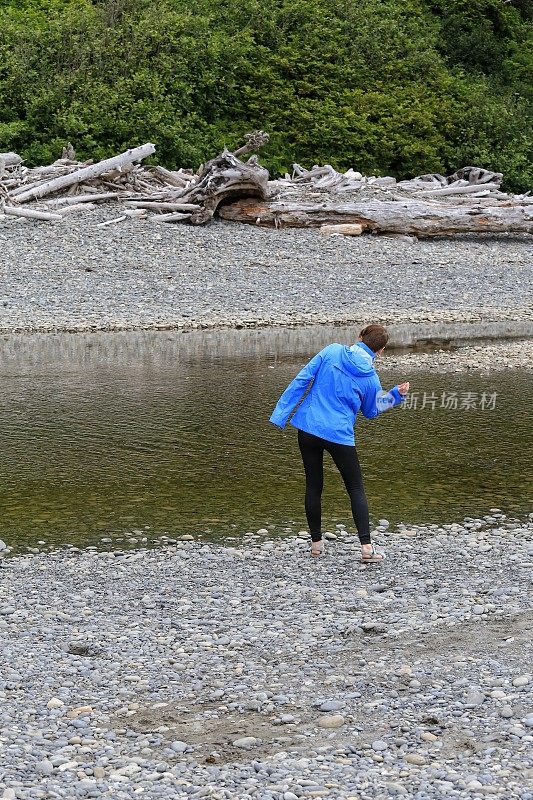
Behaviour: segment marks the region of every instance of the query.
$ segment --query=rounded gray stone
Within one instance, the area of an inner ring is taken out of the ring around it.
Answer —
[[[176,740],[172,742],[170,746],[172,750],[179,753],[183,753],[187,750],[189,746],[186,742],[180,740]]]
[[[319,710],[325,712],[330,712],[342,710],[346,706],[346,702],[338,700],[329,700],[325,701],[318,706]]]
[[[233,746],[237,748],[247,750],[251,749],[257,745],[257,739],[254,737],[244,737],[237,739],[232,742]]]
[[[344,717],[339,714],[330,715],[324,716],[318,719],[317,724],[320,727],[325,728],[329,728],[333,729],[342,727],[345,723]]]
[[[45,759],[38,762],[35,767],[35,771],[39,774],[44,776],[53,774],[54,769],[53,765],[50,760]]]
[[[387,743],[381,740],[375,740],[372,744],[372,749],[377,752],[381,752],[386,750],[389,748],[388,747]]]

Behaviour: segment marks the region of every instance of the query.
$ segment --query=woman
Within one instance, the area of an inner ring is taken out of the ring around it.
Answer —
[[[309,388],[291,421],[292,425],[298,429],[298,440],[306,476],[305,509],[312,540],[311,554],[318,557],[323,551],[321,523],[321,498],[323,486],[323,455],[325,450],[330,454],[342,477],[350,498],[353,517],[361,544],[361,559],[365,562],[379,562],[385,557],[377,552],[371,541],[368,507],[358,458],[355,446],[354,427],[359,409],[369,419],[401,403],[410,389],[407,381],[384,393],[373,364],[374,359],[382,354],[390,336],[382,325],[372,324],[362,329],[357,344],[350,347],[333,343],[322,350],[303,367],[281,396],[269,421],[283,429],[295,407]]]

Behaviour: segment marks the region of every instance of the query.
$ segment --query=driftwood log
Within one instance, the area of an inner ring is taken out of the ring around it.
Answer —
[[[191,216],[191,213],[172,212],[167,214],[159,214],[152,217],[153,220],[157,222],[173,223],[174,222],[182,222],[190,220]]]
[[[166,212],[192,212],[200,210],[201,206],[197,204],[190,203],[176,202],[175,203],[160,201],[153,202],[149,201],[128,200],[125,201],[127,205],[133,208],[139,208],[163,213]]]
[[[298,164],[293,164],[292,175],[287,174],[282,178],[270,183],[279,190],[289,189],[306,186],[339,194],[356,191],[368,186],[378,190],[389,190],[394,188],[417,193],[421,190],[434,190],[449,187],[455,190],[449,194],[469,194],[476,191],[475,186],[479,189],[499,190],[503,175],[477,167],[467,166],[447,177],[436,173],[426,174],[397,182],[393,176],[365,176],[351,168],[343,173],[337,172],[331,165],[313,166],[309,171]]]
[[[207,163],[199,173],[198,182],[180,197],[180,203],[192,203],[201,206],[199,210],[191,213],[190,222],[195,225],[205,224],[212,218],[220,203],[231,197],[257,197],[263,200],[268,196],[269,172],[259,165],[256,156],[252,156],[247,162],[242,162],[238,157],[259,148],[268,141],[269,136],[260,130],[248,135],[246,144],[233,153],[225,149],[222,154]]]
[[[91,203],[106,201],[113,199],[119,199],[120,195],[115,192],[106,192],[102,193],[94,193],[83,195],[75,195],[68,197],[63,197],[45,201],[47,205],[55,206],[70,205],[78,205],[86,203]]]
[[[189,182],[186,177],[178,172],[175,172],[158,165],[153,168],[154,173],[162,178],[167,183],[171,185],[180,188],[186,187]]]
[[[57,208],[57,213],[63,217],[75,212],[80,211],[84,211],[93,210],[96,208],[96,204],[88,202],[75,204],[64,205]]]
[[[486,196],[493,190],[499,191],[499,184],[493,183],[489,183],[485,184],[481,187],[475,184],[461,185],[455,185],[463,182],[458,180],[455,184],[445,187],[429,190],[421,190],[416,193],[416,197],[432,197],[436,198],[448,196],[460,196],[482,194]]]
[[[466,179],[469,183],[477,185],[491,183],[496,183],[500,185],[503,179],[503,174],[489,171],[479,167],[471,166],[467,166],[458,170],[447,178],[448,184],[458,180]]]
[[[33,219],[48,221],[61,221],[62,215],[50,212],[44,212],[32,209],[23,208],[12,206],[4,205],[2,209],[3,213],[10,216]]]
[[[8,152],[6,153],[0,153],[0,161],[6,166],[13,166],[21,164],[23,160],[20,155],[14,152]]]
[[[22,203],[40,198],[82,182],[90,180],[110,171],[115,170],[147,157],[155,152],[155,145],[148,143],[139,147],[129,150],[124,153],[88,166],[70,173],[33,186],[21,192],[11,192],[12,196],[15,196],[18,203]]]
[[[388,234],[407,234],[421,237],[462,233],[533,233],[533,205],[495,206],[459,206],[409,201],[405,202],[376,201],[330,205],[298,204],[259,201],[244,199],[224,206],[219,211],[220,216],[226,220],[273,227],[316,227],[335,224],[360,224],[364,231]]]
[[[359,224],[351,224],[334,224],[322,225],[320,228],[320,233],[325,235],[360,236],[363,232],[363,226]]]

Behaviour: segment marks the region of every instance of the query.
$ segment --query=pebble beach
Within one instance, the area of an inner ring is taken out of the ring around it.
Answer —
[[[178,530],[158,548],[128,550],[66,547],[48,552],[11,553],[0,543],[0,799],[19,800],[58,798],[269,800],[387,800],[396,796],[421,800],[465,799],[533,800],[533,697],[531,597],[533,515],[512,518],[494,507],[485,516],[443,525],[380,524],[373,537],[388,558],[380,565],[361,565],[357,538],[341,525],[328,532],[325,556],[311,560],[307,533],[289,528],[278,539],[267,529],[242,532],[225,546],[204,543]],[[173,329],[182,330],[343,323],[359,320],[389,323],[502,321],[533,324],[531,280],[533,257],[531,237],[463,237],[419,241],[410,237],[325,237],[315,230],[269,230],[217,221],[203,229],[130,219],[116,225],[98,227],[121,212],[108,206],[48,224],[0,218],[0,334],[18,334]],[[386,367],[451,372],[533,368],[532,339],[469,346],[451,351],[388,354]]]
[[[327,534],[325,556],[311,560],[307,535],[294,530],[281,539],[269,538],[267,529],[247,534],[239,545],[222,547],[193,541],[188,535],[161,549],[128,551],[63,550],[6,559],[1,570],[0,625],[3,647],[0,698],[1,747],[0,782],[4,798],[210,798],[238,800],[293,800],[297,798],[341,798],[354,800],[484,798],[532,800],[533,794],[533,695],[531,620],[528,594],[533,564],[533,519],[509,518],[494,508],[487,516],[442,526],[390,526],[382,519],[374,537],[388,557],[380,566],[360,564],[358,541],[341,525]]]
[[[0,332],[123,330],[168,328],[181,329],[337,323],[364,320],[390,322],[505,320],[533,320],[532,289],[533,242],[531,236],[461,237],[419,240],[408,237],[360,237],[324,236],[317,230],[265,229],[248,225],[216,221],[202,228],[132,219],[106,227],[98,226],[120,215],[120,206],[107,205],[90,212],[78,212],[55,224],[0,218]]]

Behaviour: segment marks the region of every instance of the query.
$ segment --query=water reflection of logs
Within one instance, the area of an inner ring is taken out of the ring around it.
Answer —
[[[252,153],[268,142],[268,135],[260,130],[247,135],[245,144],[233,152],[226,150],[194,172],[189,169],[170,170],[160,166],[141,165],[141,161],[155,153],[155,145],[148,143],[96,163],[77,161],[72,144],[64,148],[61,158],[49,166],[28,168],[16,153],[0,153],[0,211],[6,215],[58,222],[68,214],[96,208],[100,203],[115,202],[121,205],[117,217],[100,223],[100,227],[117,224],[128,219],[147,218],[166,223],[206,224],[217,212],[226,220],[278,227],[321,227],[326,234],[355,235],[366,232],[423,236],[463,233],[533,233],[533,199],[527,194],[511,195],[501,191],[502,174],[472,166],[465,167],[449,176],[433,173],[399,181],[392,177],[365,176],[352,169],[339,173],[331,165],[315,166],[308,170],[295,163],[291,174],[272,181],[253,153],[245,162],[241,157]],[[29,201],[41,201],[46,208],[22,208]]]

